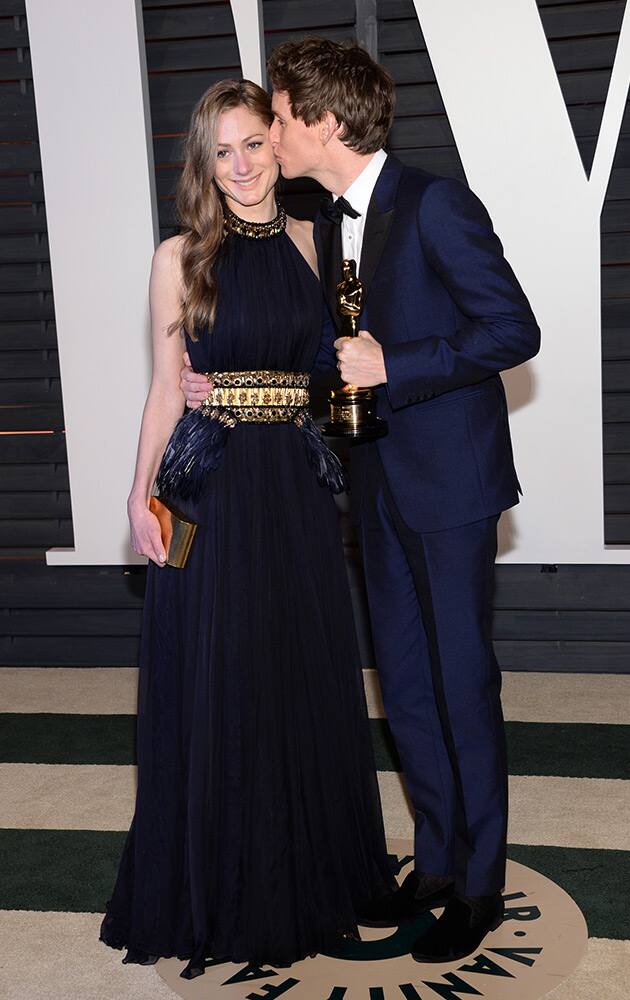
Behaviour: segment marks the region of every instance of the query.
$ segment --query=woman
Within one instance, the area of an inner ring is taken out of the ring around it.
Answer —
[[[109,946],[129,949],[125,961],[150,963],[165,955],[189,959],[185,978],[203,973],[206,958],[283,965],[337,945],[343,935],[355,933],[359,907],[395,886],[387,858],[350,602],[332,490],[341,489],[339,465],[326,449],[302,405],[307,372],[312,368],[321,334],[321,300],[310,224],[288,218],[275,204],[276,165],[267,132],[272,119],[269,96],[253,83],[227,80],[210,87],[194,111],[178,199],[184,234],[161,244],[154,256],[150,288],[155,369],[142,423],[135,479],[128,504],[134,550],[149,557],[141,650],[138,722],[138,786],[136,810],[100,935]],[[163,451],[183,406],[178,385],[183,331],[194,369],[214,373],[213,405],[180,419],[158,474],[160,492],[179,501],[199,525],[186,568],[167,567],[158,524],[147,504]],[[263,383],[245,407],[237,384]]]

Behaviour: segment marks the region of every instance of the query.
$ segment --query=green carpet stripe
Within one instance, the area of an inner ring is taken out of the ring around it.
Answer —
[[[539,723],[506,722],[509,773],[513,775],[551,775],[569,777],[630,779],[630,726],[617,724]]]
[[[0,829],[0,909],[52,910],[70,912],[101,912],[110,897],[126,834],[122,832]]]
[[[401,771],[402,769],[396,745],[387,719],[370,719],[370,726],[376,767],[377,771]]]
[[[116,764],[123,765],[135,763],[135,737],[136,715],[88,715],[47,713],[35,714],[0,714],[0,761],[4,763],[89,764]]]
[[[65,911],[74,912],[102,912],[112,890],[125,835],[120,832],[0,829],[0,909]],[[627,905],[626,887],[630,882],[630,852],[517,845],[509,845],[509,857],[544,874],[560,885],[576,900],[587,920],[590,935],[597,938],[630,939],[630,909]]]
[[[621,940],[630,938],[630,908],[628,904],[628,887],[630,883],[630,851],[569,848],[529,845],[509,845],[508,855],[511,859],[540,872],[565,889],[578,905],[586,918],[590,937]]]
[[[532,775],[572,777],[628,779],[630,775],[630,726],[616,724],[544,723],[505,722],[508,751],[508,767],[510,775]],[[400,771],[401,767],[395,744],[387,721],[383,719],[370,719],[377,771]]]
[[[131,764],[135,762],[135,715],[96,715],[41,713],[0,713],[0,763]],[[506,722],[510,774],[630,779],[630,726],[620,725],[568,723],[534,723]],[[370,722],[377,769],[383,771],[400,771],[400,763],[387,720],[373,718]]]

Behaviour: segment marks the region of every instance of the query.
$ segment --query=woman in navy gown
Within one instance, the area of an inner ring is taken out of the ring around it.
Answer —
[[[204,94],[193,115],[178,201],[184,232],[155,251],[150,288],[154,361],[153,378],[144,414],[129,510],[134,549],[149,557],[141,646],[138,718],[138,786],[135,814],[101,930],[102,941],[128,951],[125,960],[150,964],[163,955],[188,959],[187,979],[204,972],[206,959],[285,965],[338,944],[342,936],[355,933],[359,908],[395,886],[387,856],[359,661],[333,491],[342,489],[342,471],[300,403],[304,393],[273,393],[279,384],[303,385],[314,363],[321,334],[322,302],[309,223],[288,219],[275,202],[276,167],[267,132],[272,119],[268,95],[251,82],[221,81]],[[157,520],[148,508],[149,495],[170,437],[157,479],[161,495],[177,500],[199,525],[185,569],[166,566]],[[195,370],[216,373],[214,407],[181,415],[184,401],[178,386],[183,337]],[[234,381],[268,384],[271,420],[233,405],[246,399],[234,393]]]

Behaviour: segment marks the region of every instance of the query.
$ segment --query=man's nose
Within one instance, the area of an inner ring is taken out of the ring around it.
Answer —
[[[275,119],[270,128],[269,132],[269,136],[272,146],[277,144],[279,141],[279,129]]]

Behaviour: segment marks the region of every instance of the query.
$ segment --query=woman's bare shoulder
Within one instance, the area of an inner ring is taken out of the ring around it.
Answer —
[[[183,235],[177,235],[160,242],[154,253],[152,263],[152,279],[173,287],[179,296],[183,296],[183,276],[181,260],[182,250],[185,238]]]
[[[181,264],[181,254],[185,237],[181,234],[169,238],[161,242],[155,250],[153,258],[154,264],[161,268],[172,267],[180,268]]]

